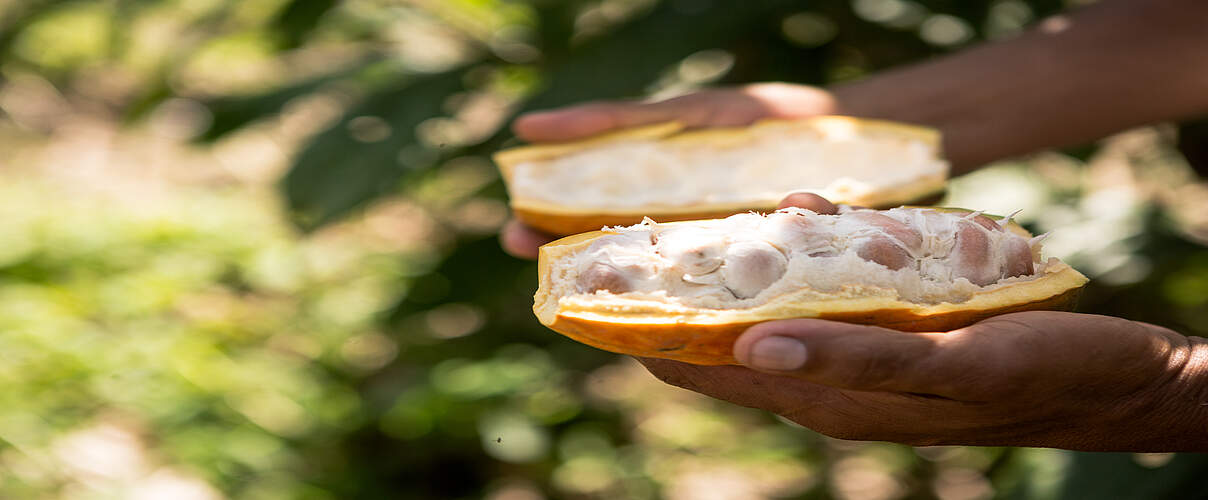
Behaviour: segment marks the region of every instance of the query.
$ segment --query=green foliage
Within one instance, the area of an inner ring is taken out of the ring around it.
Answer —
[[[409,166],[415,169],[428,169],[457,150],[441,144],[424,145],[416,135],[416,129],[423,121],[439,115],[444,100],[462,88],[463,69],[432,75],[422,75],[374,95],[351,109],[331,127],[321,133],[299,153],[297,161],[284,180],[284,190],[301,226],[312,227],[331,221],[369,200],[397,191],[397,185]]]
[[[337,0],[292,0],[285,7],[281,8],[273,22],[273,26],[281,38],[280,47],[284,49],[300,47],[319,24],[325,14],[331,11],[338,4]]]
[[[503,189],[486,156],[513,141],[505,125],[517,113],[595,99],[639,98],[709,85],[778,80],[825,85],[1017,32],[1027,23],[1065,7],[1057,0],[959,2],[890,0],[725,2],[720,0],[492,1],[119,0],[108,2],[10,2],[0,9],[0,71],[35,94],[4,93],[0,147],[49,140],[38,166],[0,173],[0,420],[0,498],[128,498],[155,491],[209,498],[697,498],[701,496],[803,498],[966,498],[993,495],[1043,499],[1088,488],[1072,455],[1048,450],[907,447],[831,440],[759,412],[720,403],[659,384],[629,360],[574,343],[537,326],[530,311],[536,266],[503,255],[493,235],[505,217]],[[973,174],[954,184],[950,203],[1002,211],[1024,208],[1023,223],[1054,234],[1051,247],[1097,279],[1084,300],[1085,309],[1158,322],[1191,333],[1208,334],[1208,252],[1180,228],[1174,208],[1136,194],[1152,188],[1095,184],[1094,177],[1125,163],[1168,187],[1185,184],[1185,168],[1159,137],[1145,136],[1146,149],[1109,153],[1090,147],[1076,159],[1039,158]],[[281,142],[291,166],[275,187],[233,181],[141,182],[196,167],[184,158],[157,156],[172,133],[202,152],[241,151],[214,171],[241,171],[242,163],[266,162],[239,141]],[[85,150],[106,134],[143,140],[147,170],[65,181],[52,173],[112,152]],[[1167,473],[1152,457],[1111,457],[1140,464],[1118,476],[1133,482]],[[88,130],[97,116],[126,120],[126,132]],[[23,94],[44,97],[47,108],[21,108]],[[55,117],[55,104],[88,112]],[[193,118],[173,123],[173,108]]]

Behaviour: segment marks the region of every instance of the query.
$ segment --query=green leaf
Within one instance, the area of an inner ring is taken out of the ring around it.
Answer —
[[[462,89],[464,68],[443,73],[414,77],[376,94],[349,110],[337,123],[320,134],[300,152],[293,166],[283,180],[283,187],[296,224],[305,229],[312,229],[343,215],[371,200],[397,189],[397,183],[409,169],[422,169],[437,163],[438,159],[457,153],[461,148],[433,148],[422,143],[416,135],[416,127],[427,119],[441,115],[446,97]],[[376,131],[385,137],[356,137],[354,119],[378,124],[385,123],[389,129]]]
[[[305,148],[286,177],[284,187],[298,226],[309,229],[322,225],[382,195],[396,190],[406,170],[399,162],[399,154],[432,158],[447,157],[454,151],[433,151],[418,142],[413,129],[425,120],[442,115],[441,105],[447,96],[462,89],[462,70],[417,79],[375,94],[344,116],[339,123],[322,133]],[[560,106],[585,100],[639,95],[667,69],[698,50],[732,45],[755,31],[762,30],[793,3],[787,0],[767,0],[738,4],[715,2],[667,2],[611,33],[574,49],[564,58],[550,63],[546,88],[521,108],[526,110]],[[348,131],[353,118],[369,115],[384,120],[392,132],[386,139],[371,143],[359,143]],[[508,134],[502,130],[483,143],[495,146]],[[429,160],[419,169],[438,163]]]
[[[689,55],[701,50],[728,47],[757,32],[770,29],[777,14],[782,13],[795,3],[787,0],[763,0],[751,2],[720,2],[698,0],[664,2],[648,14],[632,21],[606,36],[591,41],[571,51],[565,59],[552,62],[545,89],[525,105],[524,109],[539,109],[565,105],[586,100],[634,96],[640,94],[667,69]]]
[[[232,96],[216,98],[205,103],[212,117],[208,128],[196,139],[201,142],[212,142],[253,122],[280,112],[284,106],[294,99],[308,95],[332,83],[351,78],[380,63],[382,57],[374,56],[353,64],[345,69],[322,75],[263,93],[245,96]]]
[[[306,38],[318,25],[321,18],[338,4],[338,0],[291,0],[280,12],[273,22],[273,26],[281,35],[280,47],[284,49],[296,48],[302,45]]]
[[[574,31],[575,19],[586,2],[582,0],[539,0],[533,2],[538,20],[536,28],[536,41],[542,53],[547,58],[564,56],[569,49],[570,41]]]
[[[1208,118],[1180,124],[1178,131],[1178,148],[1191,166],[1201,177],[1208,177]]]
[[[61,5],[69,2],[66,0],[43,0],[18,3],[15,7],[5,8],[4,16],[0,17],[0,55],[7,56],[13,43],[23,30],[42,16],[53,11]]]

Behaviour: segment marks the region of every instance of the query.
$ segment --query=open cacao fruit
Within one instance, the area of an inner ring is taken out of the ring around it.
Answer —
[[[542,246],[539,257],[539,285],[533,309],[541,323],[579,342],[618,353],[672,359],[699,364],[735,364],[731,345],[746,328],[764,321],[794,318],[817,318],[876,325],[904,331],[948,331],[994,315],[1025,310],[1070,310],[1087,278],[1056,258],[1041,259],[1040,240],[1008,220],[965,210],[904,207],[881,211],[843,207],[837,215],[823,215],[795,207],[764,215],[749,212],[722,219],[661,223],[651,221],[567,237]]]
[[[494,155],[510,193],[511,206],[517,218],[531,226],[560,236],[609,226],[634,224],[648,216],[664,222],[722,217],[742,212],[772,210],[787,193],[802,191],[814,192],[836,203],[884,208],[934,197],[943,191],[949,167],[939,156],[939,133],[932,129],[891,122],[832,116],[795,120],[771,120],[744,127],[685,130],[678,123],[666,123],[615,132],[576,142],[527,146],[502,151]]]

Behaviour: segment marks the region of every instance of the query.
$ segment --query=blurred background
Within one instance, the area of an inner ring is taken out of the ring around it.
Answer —
[[[494,235],[507,216],[505,195],[488,154],[514,142],[505,125],[519,112],[593,99],[677,95],[703,86],[773,80],[823,85],[1014,34],[1036,20],[1085,1],[512,0],[0,0],[0,479],[1,498],[145,499],[408,498],[422,499],[747,499],[782,498],[899,499],[1049,498],[1084,487],[1067,481],[1072,454],[1054,450],[902,446],[833,440],[770,416],[663,385],[629,359],[573,343],[539,326],[530,311],[536,266],[502,254]],[[1021,221],[1037,232],[1054,231],[1045,248],[1094,278],[1081,308],[1167,325],[1188,334],[1208,334],[1208,187],[1177,148],[1205,135],[1203,124],[1160,124],[1070,151],[1041,153],[956,180],[946,203],[1005,214],[1022,208]],[[1137,472],[1165,466],[1171,455],[1128,455]]]

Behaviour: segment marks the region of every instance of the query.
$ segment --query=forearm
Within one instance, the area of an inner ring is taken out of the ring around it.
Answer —
[[[841,113],[884,118],[931,125],[945,133],[945,148],[956,172],[962,173],[987,162],[1040,149],[1079,144],[1136,125],[1208,114],[1208,2],[1197,0],[1113,0],[1085,8],[1066,16],[1047,20],[1028,33],[1003,42],[988,44],[950,56],[884,73],[833,89]]]

